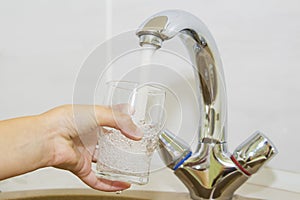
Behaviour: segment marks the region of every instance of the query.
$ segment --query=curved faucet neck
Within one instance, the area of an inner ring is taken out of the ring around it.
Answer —
[[[177,35],[179,36],[185,45],[189,53],[191,61],[194,67],[194,75],[195,73],[197,95],[200,108],[199,143],[224,143],[226,140],[227,114],[227,107],[225,83],[222,66],[222,64],[218,50],[214,40],[208,29],[206,27],[198,18],[184,11],[178,10],[170,10],[155,14],[144,22],[137,31],[137,34],[140,38],[140,45],[150,44],[160,48],[163,42],[172,38]]]

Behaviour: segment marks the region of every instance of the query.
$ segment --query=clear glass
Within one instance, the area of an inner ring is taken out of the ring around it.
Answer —
[[[97,163],[97,175],[106,179],[123,181],[138,184],[147,184],[149,177],[150,162],[154,151],[158,145],[158,132],[163,128],[164,115],[165,90],[160,87],[154,85],[148,84],[139,85],[133,82],[119,81],[107,82],[107,91],[105,99],[105,103],[112,106],[113,110],[121,111],[131,115],[132,119],[137,126],[143,131],[144,135],[140,141],[135,141],[127,138],[118,130],[110,128],[107,132],[100,132],[98,141],[99,151]],[[120,109],[120,104],[128,104],[128,109]]]

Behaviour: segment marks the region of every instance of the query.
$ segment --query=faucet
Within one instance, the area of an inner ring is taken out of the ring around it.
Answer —
[[[163,43],[175,37],[179,37],[185,45],[190,57],[191,62],[194,67],[194,73],[198,102],[200,106],[200,116],[198,132],[198,141],[196,150],[193,153],[188,145],[174,134],[167,129],[162,130],[159,136],[159,152],[162,159],[165,163],[185,185],[189,190],[191,198],[197,200],[206,200],[210,199],[221,200],[231,200],[235,191],[240,186],[253,174],[257,172],[265,163],[277,154],[277,150],[270,140],[262,132],[256,132],[240,145],[236,149],[232,154],[228,152],[226,140],[227,128],[227,111],[225,82],[221,59],[215,42],[211,34],[203,22],[193,15],[187,12],[180,10],[168,10],[157,13],[149,18],[140,26],[136,32],[141,46],[152,46],[158,49],[162,47]]]

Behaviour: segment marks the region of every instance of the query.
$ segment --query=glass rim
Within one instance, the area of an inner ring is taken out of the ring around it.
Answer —
[[[150,88],[150,90],[146,92],[151,95],[166,95],[166,91],[161,85],[156,83],[151,83],[151,82],[149,83],[144,83],[140,85],[136,88],[136,92],[137,91],[142,88],[146,86]]]
[[[104,83],[106,84],[104,85],[109,86],[115,88],[131,91],[132,91],[140,84],[137,82],[132,81],[118,80],[111,80]],[[128,84],[127,85],[123,85],[124,84]],[[121,84],[122,84],[122,85],[118,85]],[[130,87],[125,87],[128,86]]]
[[[123,80],[111,80],[106,82],[105,81],[105,85],[120,89],[131,91],[137,91],[141,88],[145,87],[146,86],[150,88],[152,88],[146,93],[153,95],[166,95],[166,91],[160,84],[156,83],[150,83],[152,82],[140,84],[139,82]],[[126,85],[120,85],[120,86],[117,84],[128,84]],[[130,86],[128,87],[125,86]]]

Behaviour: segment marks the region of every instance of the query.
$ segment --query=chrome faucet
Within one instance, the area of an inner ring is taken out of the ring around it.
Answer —
[[[175,174],[186,186],[189,190],[192,199],[203,200],[207,199],[226,200],[232,199],[234,191],[278,152],[270,140],[259,131],[254,134],[244,142],[231,155],[227,149],[226,137],[227,127],[227,117],[226,92],[222,64],[215,41],[206,26],[197,18],[191,14],[180,10],[168,10],[156,14],[147,19],[138,29],[136,33],[139,37],[141,46],[147,45],[151,45],[158,49],[162,46],[163,42],[171,39],[176,36],[180,37],[186,47],[193,65],[196,82],[197,97],[201,108],[200,113],[198,144],[194,153],[191,152],[190,147],[165,128],[159,136],[160,150],[159,150],[161,157],[167,166],[173,170]]]

